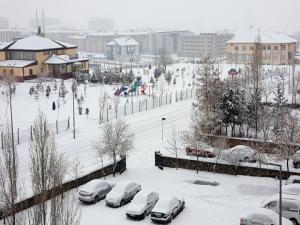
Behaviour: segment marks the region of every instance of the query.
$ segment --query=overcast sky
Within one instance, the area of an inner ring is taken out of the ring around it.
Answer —
[[[0,16],[7,17],[12,27],[28,27],[29,20],[35,17],[35,13],[36,9],[44,9],[45,13],[45,17],[58,17],[65,26],[75,26],[86,29],[89,18],[94,17],[112,18],[114,20],[116,29],[157,28],[169,28],[190,29],[196,32],[208,30],[237,29],[246,28],[251,25],[263,29],[281,31],[293,32],[300,29],[300,0],[0,0]]]

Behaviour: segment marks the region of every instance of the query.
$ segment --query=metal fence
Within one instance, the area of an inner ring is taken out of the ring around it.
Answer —
[[[106,122],[117,118],[121,118],[130,115],[140,112],[150,110],[159,107],[171,104],[175,102],[177,102],[187,100],[193,98],[195,95],[195,88],[189,88],[184,90],[167,93],[152,97],[147,97],[142,100],[135,101],[131,100],[131,101],[124,104],[115,108],[113,107],[107,107],[103,109],[105,110],[100,111],[99,120],[101,122]],[[130,98],[134,98],[135,96],[131,97],[128,97],[128,102]]]
[[[15,133],[14,134],[15,142],[16,144],[20,144],[26,142],[27,142],[33,139],[33,127],[32,125],[27,129],[21,129],[17,128]],[[56,120],[56,122],[48,125],[50,131],[56,134],[64,133],[65,132],[69,129],[70,129],[70,118],[66,119],[68,120],[64,120],[60,121]],[[2,131],[0,130],[1,137],[0,138],[1,149],[5,148],[4,147],[4,131]]]

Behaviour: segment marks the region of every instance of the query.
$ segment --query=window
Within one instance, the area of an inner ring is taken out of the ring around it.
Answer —
[[[267,47],[267,50],[271,50],[271,46],[269,44]]]
[[[254,51],[254,46],[250,46],[250,50],[253,51]]]
[[[281,45],[281,50],[286,50],[286,46],[285,45]]]
[[[242,46],[242,51],[246,51],[246,46]]]
[[[266,209],[267,208],[271,209],[276,207],[277,206],[277,202],[275,201],[271,202],[270,203],[266,205]]]
[[[274,47],[274,50],[278,50],[278,46],[276,44]]]
[[[236,45],[234,48],[235,51],[238,51],[239,49],[238,45],[237,47]]]
[[[33,70],[31,68],[29,71],[30,76],[31,75],[33,75]]]

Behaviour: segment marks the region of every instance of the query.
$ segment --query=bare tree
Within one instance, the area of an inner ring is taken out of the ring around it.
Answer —
[[[100,162],[101,164],[102,174],[105,180],[106,175],[104,169],[104,159],[106,155],[108,155],[107,149],[103,147],[102,148],[101,139],[98,143],[94,144],[96,150],[96,154],[97,158]]]
[[[5,214],[11,215],[7,220],[8,224],[14,225],[19,224],[17,220],[15,204],[17,200],[17,187],[18,173],[17,169],[18,165],[18,160],[15,146],[12,148],[12,139],[10,129],[8,124],[7,124],[3,133],[3,149],[0,153],[0,203],[3,203],[5,207]]]
[[[260,108],[259,115],[260,121],[259,125],[261,132],[262,130],[263,137],[262,137],[264,142],[266,142],[272,138],[272,126],[274,122],[272,111],[273,110],[269,107],[267,106],[263,106]]]
[[[104,110],[107,105],[108,100],[108,96],[106,92],[105,91],[103,95],[101,91],[101,94],[98,101],[99,107],[99,123],[102,123],[104,119]]]
[[[129,125],[123,120],[119,119],[114,122],[108,122],[104,124],[101,130],[101,133],[99,141],[96,148],[98,153],[101,151],[101,155],[102,154],[106,153],[113,161],[113,173],[115,177],[116,170],[118,157],[122,157],[127,155],[129,151],[133,149],[134,145],[133,140],[134,142],[134,136],[135,135],[130,132]]]
[[[30,169],[33,193],[41,195],[40,204],[33,207],[32,213],[29,219],[31,225],[62,225],[60,224],[69,225],[74,225],[79,224],[79,220],[74,221],[73,219],[77,218],[78,214],[74,215],[79,209],[76,205],[69,202],[71,200],[61,193],[51,193],[57,196],[48,201],[47,191],[54,187],[61,187],[69,166],[63,155],[58,153],[56,149],[54,134],[50,132],[46,117],[41,111],[33,123],[33,138],[30,144]],[[74,197],[72,201],[76,201]]]
[[[283,159],[287,161],[286,162],[287,171],[289,171],[289,160],[292,159],[297,149],[293,146],[294,143],[298,143],[300,139],[300,125],[296,116],[291,115],[291,113],[288,113],[285,117],[285,125],[281,131],[277,136],[276,141],[278,142],[279,146],[278,152],[278,156]]]
[[[178,150],[179,152],[181,148],[182,150],[181,136],[180,132],[176,131],[174,127],[168,140],[167,141],[167,146],[165,147],[167,151],[169,151],[172,155],[173,157],[174,155],[177,160],[178,156]],[[176,164],[176,170],[178,167],[177,162]]]

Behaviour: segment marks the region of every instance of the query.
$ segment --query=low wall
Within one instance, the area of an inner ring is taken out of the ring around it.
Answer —
[[[94,179],[98,179],[104,177],[103,173],[105,176],[110,175],[113,173],[113,164],[111,164],[107,166],[102,169],[97,170],[79,178],[75,180],[73,180],[66,182],[61,186],[53,188],[47,191],[45,195],[47,200],[60,195],[63,193],[78,187]],[[24,200],[20,202],[16,203],[16,212],[19,212],[27,209],[33,207],[33,206],[41,203],[41,194],[40,194],[33,196]],[[125,157],[118,161],[118,163],[116,169],[116,173],[121,173],[125,171],[126,169],[126,159]]]
[[[184,169],[196,170],[203,171],[235,175],[255,176],[262,177],[270,177],[272,178],[279,177],[279,170],[270,169],[254,167],[241,166],[237,166],[233,165],[217,163],[202,161],[191,160],[189,159],[176,158],[164,156],[159,152],[155,152],[155,165],[162,169],[164,168],[162,167],[176,168],[176,167]],[[282,179],[287,179],[291,175],[300,175],[300,173],[292,172],[282,171]]]

